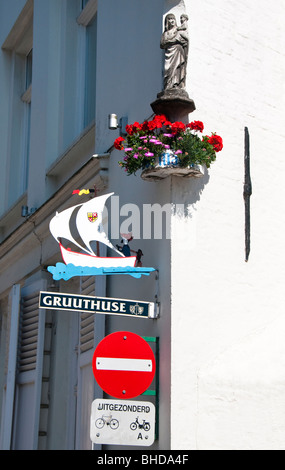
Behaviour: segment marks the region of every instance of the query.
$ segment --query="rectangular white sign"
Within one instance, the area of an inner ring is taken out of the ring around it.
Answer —
[[[121,358],[97,357],[96,360],[96,368],[99,370],[114,370],[129,371],[152,372],[152,361],[150,360],[141,359]]]
[[[150,402],[108,399],[97,399],[92,402],[90,428],[90,438],[93,443],[100,444],[109,444],[131,446],[151,446],[155,439],[155,406]]]

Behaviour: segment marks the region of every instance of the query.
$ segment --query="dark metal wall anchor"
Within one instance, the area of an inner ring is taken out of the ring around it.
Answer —
[[[249,128],[245,127],[244,132],[244,186],[243,193],[245,208],[245,261],[247,262],[249,257],[250,249],[250,197],[252,194],[252,187],[250,173],[250,151],[249,134],[248,129]]]

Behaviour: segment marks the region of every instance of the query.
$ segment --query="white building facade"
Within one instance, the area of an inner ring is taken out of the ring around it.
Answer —
[[[156,410],[156,438],[151,446],[137,445],[139,449],[164,450],[189,450],[284,449],[285,434],[284,369],[285,358],[283,301],[284,255],[283,230],[285,224],[282,208],[285,165],[283,156],[285,112],[284,76],[285,72],[283,19],[285,8],[283,0],[274,1],[269,10],[267,2],[211,0],[195,3],[190,0],[14,0],[0,3],[0,139],[1,143],[0,206],[0,449],[91,450],[136,449],[125,441],[122,445],[93,443],[90,438],[91,403],[98,398],[111,399],[96,383],[92,368],[94,349],[108,334],[126,330],[148,339],[156,358],[156,375],[152,385],[155,395],[141,395],[135,400],[152,402]],[[184,11],[188,16],[190,43],[188,59],[186,89],[196,108],[187,119],[203,121],[206,133],[215,132],[222,136],[224,146],[215,163],[198,179],[173,176],[160,181],[144,181],[139,174],[127,176],[117,163],[123,156],[112,146],[121,129],[110,130],[108,116],[114,113],[129,123],[142,122],[153,115],[151,104],[162,89],[164,52],[159,48],[165,15],[171,12],[179,18]],[[55,213],[79,203],[74,189],[93,188],[100,194],[114,193],[107,208],[109,237],[115,245],[121,242],[121,232],[132,231],[131,249],[143,251],[143,266],[156,268],[154,272],[139,279],[126,275],[77,276],[69,280],[54,280],[47,267],[61,261],[59,246],[49,232],[49,223]],[[56,292],[153,302],[159,305],[159,317],[143,319],[128,316],[92,314],[38,308],[40,291]],[[244,201],[245,156],[249,156],[252,188],[248,213]],[[250,232],[250,245],[246,243],[245,230]],[[245,139],[247,129],[250,147]]]

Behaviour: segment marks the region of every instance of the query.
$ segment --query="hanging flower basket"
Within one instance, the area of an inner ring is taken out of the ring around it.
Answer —
[[[124,159],[118,163],[128,175],[135,174],[138,170],[142,170],[141,177],[145,180],[153,181],[165,178],[171,175],[186,177],[199,177],[203,176],[205,167],[209,168],[211,164],[216,158],[216,152],[222,151],[223,145],[222,138],[214,133],[210,136],[205,136],[199,137],[198,133],[203,132],[204,126],[201,121],[194,121],[186,125],[181,122],[170,123],[164,115],[156,115],[153,120],[147,121],[141,124],[137,122],[131,125],[126,126],[127,135],[125,139],[119,136],[114,143],[114,148],[124,151]]]

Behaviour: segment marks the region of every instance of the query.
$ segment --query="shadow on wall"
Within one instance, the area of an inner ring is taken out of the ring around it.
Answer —
[[[173,176],[171,182],[171,202],[175,208],[176,215],[183,217],[191,217],[191,213],[189,210],[189,206],[195,205],[200,199],[205,187],[208,183],[210,179],[209,171],[206,167],[202,178],[182,178]]]

